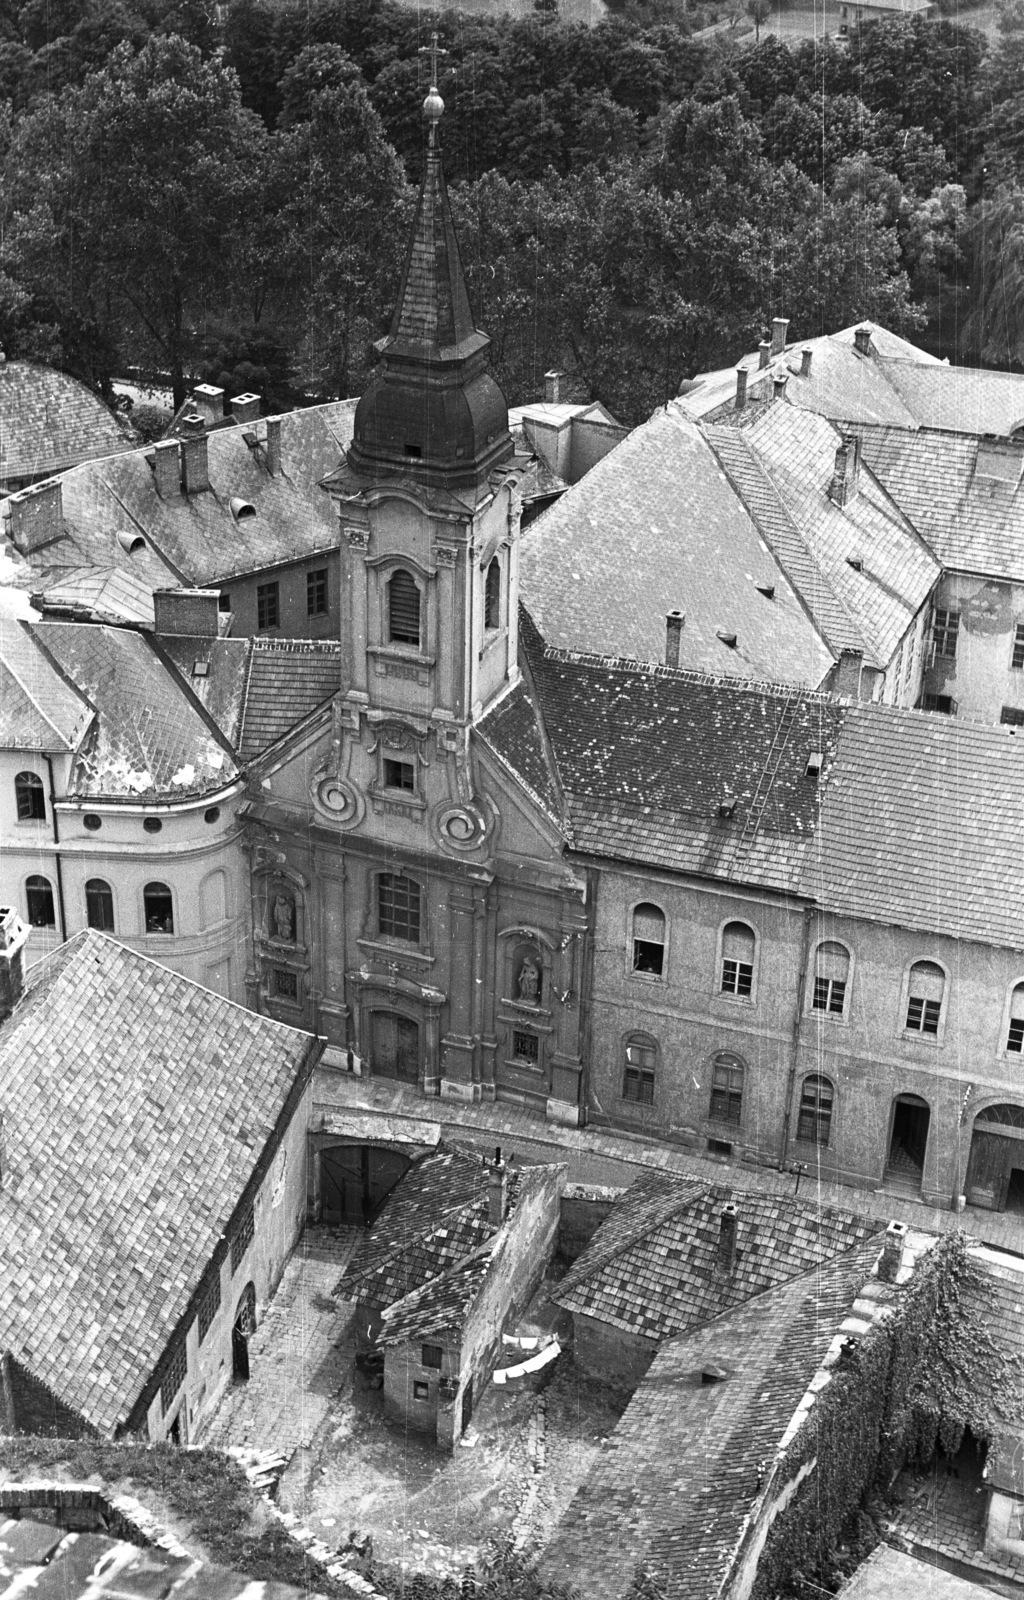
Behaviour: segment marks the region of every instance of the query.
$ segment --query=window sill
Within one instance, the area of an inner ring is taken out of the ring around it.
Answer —
[[[407,807],[417,810],[426,810],[426,802],[423,797],[413,792],[396,788],[391,788],[380,785],[371,785],[368,790],[371,800],[376,803]]]
[[[356,940],[359,947],[370,954],[384,960],[403,960],[427,967],[432,966],[437,958],[430,950],[424,950],[418,943],[411,941],[364,938]]]
[[[740,1007],[751,1009],[756,1005],[756,996],[739,996],[717,991],[712,995],[712,1000],[731,1007]]]
[[[366,646],[366,653],[383,659],[426,668],[431,668],[435,665],[436,657],[415,647],[390,643],[388,644],[370,645]]]
[[[666,981],[665,975],[640,971],[630,968],[627,973],[627,979],[649,985],[663,985]]]
[[[477,659],[482,660],[504,641],[507,640],[508,632],[507,626],[502,626],[496,629],[485,631],[483,643]]]
[[[925,1044],[932,1048],[941,1047],[944,1042],[944,1034],[934,1035],[922,1033],[915,1030],[903,1029],[899,1036],[903,1041]]]

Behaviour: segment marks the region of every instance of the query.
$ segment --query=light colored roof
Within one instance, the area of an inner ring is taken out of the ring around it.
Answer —
[[[42,622],[32,627],[33,636],[97,714],[88,735],[77,750],[69,782],[69,793],[82,797],[154,801],[162,797],[184,799],[223,788],[239,774],[227,741],[151,645],[150,637],[135,631],[88,624]]]
[[[947,716],[857,704],[846,709],[836,755],[823,785],[821,815],[814,842],[803,858],[803,889],[836,914],[863,916],[878,922],[1018,949],[1024,947],[1024,741],[1008,728],[973,723]]]
[[[54,369],[23,361],[0,362],[0,482],[46,477],[90,459],[109,456],[133,448],[133,438],[111,413],[79,380]]]
[[[182,584],[202,588],[338,546],[337,516],[320,483],[339,463],[352,435],[355,400],[346,400],[285,414],[280,420],[282,471],[270,477],[263,452],[249,449],[245,435],[265,437],[266,423],[220,428],[206,434],[211,490],[160,498],[148,450],[137,450],[100,462],[87,463],[61,477],[65,536],[23,559],[22,585],[37,590],[65,584],[78,570],[114,567],[141,579],[151,590]],[[147,545],[133,554],[121,547],[116,536],[123,531],[143,535]],[[236,522],[229,508],[234,497],[252,504],[256,514]]]
[[[93,713],[88,701],[70,685],[39,646],[32,629],[0,609],[0,749],[48,752],[69,752],[76,749]]]
[[[833,664],[831,655],[698,428],[674,408],[657,414],[614,448],[524,532],[520,547],[520,593],[550,645],[653,662],[665,661],[666,613],[677,608],[686,615],[681,637],[680,666],[754,680],[773,679],[817,688]],[[758,582],[775,588],[770,599],[756,589]],[[718,634],[736,635],[733,647]]]
[[[26,995],[0,1030],[0,1102],[4,1106],[5,1160],[0,1205],[0,1344],[66,1404],[108,1437],[124,1425],[219,1244],[300,1074],[312,1063],[313,1038],[232,1003],[90,929],[29,970]]]
[[[863,460],[912,522],[944,567],[1024,583],[1024,489],[1020,470],[1024,465],[1024,440],[1003,445],[1000,466],[1013,468],[1009,476],[996,476],[985,464],[991,449],[974,437],[927,429],[914,432],[891,428],[863,430]]]
[[[34,602],[48,614],[66,613],[78,620],[117,625],[134,624],[151,629],[154,625],[153,588],[140,573],[113,566],[69,571],[64,579],[33,598]]]

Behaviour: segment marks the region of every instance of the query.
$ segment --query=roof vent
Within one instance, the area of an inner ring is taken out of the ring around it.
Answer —
[[[230,499],[229,506],[230,512],[236,523],[256,516],[256,509],[253,504],[237,496]]]
[[[725,818],[732,816],[735,810],[737,802],[736,796],[727,791],[719,803],[718,808],[718,816]]]
[[[259,447],[260,442],[257,434],[254,429],[246,428],[242,430],[241,437],[249,450],[255,452]]]
[[[819,777],[823,767],[824,759],[824,754],[820,751],[813,751],[808,757],[805,772],[806,776],[816,779]]]
[[[725,630],[717,630],[717,638],[730,648],[736,648],[737,642],[737,637],[736,633]]]
[[[730,1375],[729,1370],[717,1362],[709,1361],[701,1368],[701,1386],[710,1386],[727,1380]]]
[[[856,351],[863,355],[871,355],[872,328],[870,324],[858,326],[854,331],[854,343]]]
[[[116,534],[116,541],[122,550],[130,554],[134,554],[146,548],[146,539],[137,532],[122,530]]]
[[[847,556],[847,564],[855,571],[860,573],[863,569],[863,561],[861,557],[857,556]]]
[[[763,582],[757,582],[755,586],[758,592],[763,595],[766,599],[773,599],[775,596],[775,584],[765,581]]]
[[[209,674],[209,662],[206,660],[195,660],[193,665],[192,674],[193,678],[206,678]]]

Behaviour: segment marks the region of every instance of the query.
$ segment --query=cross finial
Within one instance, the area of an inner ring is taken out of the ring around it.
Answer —
[[[436,89],[438,80],[438,57],[447,55],[448,51],[439,46],[439,36],[436,30],[431,33],[431,42],[429,46],[420,47],[419,54],[430,56],[430,88]]]
[[[438,57],[448,54],[446,50],[439,48],[438,35],[435,30],[431,35],[431,43],[429,47],[421,47],[418,53],[430,56],[430,83],[428,94],[423,103],[423,111],[430,124],[429,147],[432,153],[435,149],[437,124],[444,110],[444,103],[437,89],[437,71]]]

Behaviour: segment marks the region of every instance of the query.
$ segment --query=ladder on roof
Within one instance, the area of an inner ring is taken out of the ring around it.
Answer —
[[[797,709],[803,697],[798,689],[787,694],[766,760],[753,795],[738,846],[741,850],[753,843],[767,806],[773,785],[787,747],[795,722]]]

